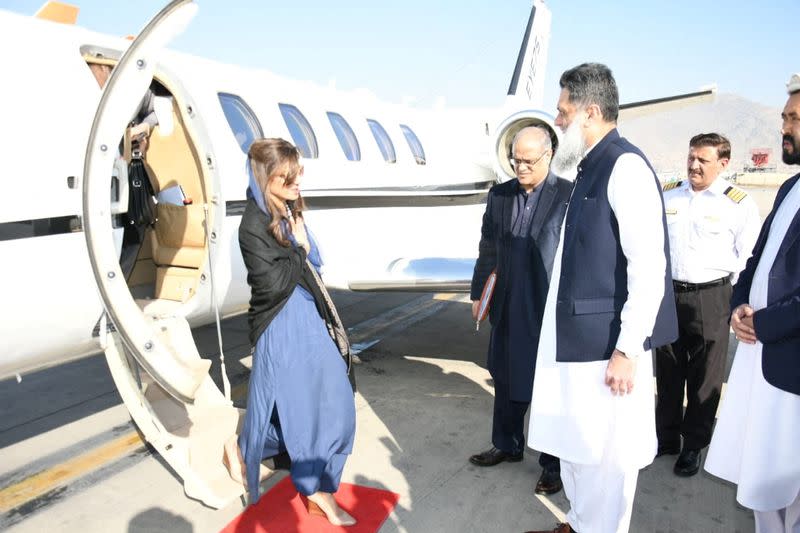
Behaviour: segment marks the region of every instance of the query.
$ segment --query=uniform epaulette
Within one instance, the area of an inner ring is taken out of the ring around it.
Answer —
[[[740,189],[733,186],[730,186],[724,191],[724,195],[728,197],[733,201],[738,204],[745,198],[747,197],[747,193]]]
[[[683,181],[674,181],[663,185],[662,189],[664,193],[665,192],[674,189],[682,185]]]

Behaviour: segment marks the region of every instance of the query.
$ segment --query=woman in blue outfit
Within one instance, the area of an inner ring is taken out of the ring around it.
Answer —
[[[307,498],[308,513],[323,515],[334,525],[352,525],[356,521],[338,506],[332,494],[337,491],[345,462],[352,450],[355,428],[354,393],[347,375],[350,371],[349,355],[343,358],[342,351],[332,339],[328,326],[339,321],[333,305],[311,268],[320,269],[321,259],[312,235],[305,229],[300,185],[302,174],[298,150],[284,139],[259,139],[249,148],[250,181],[247,205],[239,228],[239,241],[252,292],[248,317],[251,341],[255,347],[245,420],[238,442],[245,469],[250,502],[258,501],[261,460],[286,450],[291,459],[291,478],[298,492]],[[233,465],[230,448],[226,446],[226,464]]]

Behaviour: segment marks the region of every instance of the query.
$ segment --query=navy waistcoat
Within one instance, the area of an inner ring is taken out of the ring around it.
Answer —
[[[608,199],[607,190],[610,177],[618,158],[625,153],[634,153],[642,157],[652,170],[649,162],[641,151],[619,135],[616,129],[608,133],[591,151],[579,165],[574,190],[566,214],[561,276],[559,281],[556,310],[557,348],[556,360],[563,362],[589,362],[609,359],[615,348],[620,331],[621,310],[627,299],[627,261],[620,244],[618,223]],[[652,333],[643,343],[643,351],[670,343],[678,337],[677,322],[671,275],[669,244],[662,198],[662,220],[666,268],[664,274],[664,292]],[[652,178],[661,193],[660,186],[653,171]]]

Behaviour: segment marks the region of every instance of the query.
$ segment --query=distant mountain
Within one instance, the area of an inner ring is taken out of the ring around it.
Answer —
[[[779,173],[796,173],[798,168],[785,165],[781,162],[780,109],[762,105],[733,94],[718,94],[714,101],[656,113],[648,116],[636,117],[620,123],[619,132],[644,151],[658,173],[685,176],[689,138],[701,132],[716,132],[726,136],[730,140],[732,147],[730,170],[738,173],[750,159],[750,150],[756,148],[768,148],[772,150],[770,165],[776,165]]]

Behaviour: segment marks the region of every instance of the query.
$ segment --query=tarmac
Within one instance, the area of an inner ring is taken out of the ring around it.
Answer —
[[[469,464],[468,456],[490,447],[493,386],[485,365],[489,328],[486,323],[477,334],[466,295],[409,293],[331,292],[361,360],[356,366],[358,389],[356,396],[357,428],[354,450],[345,467],[342,481],[386,489],[400,494],[400,500],[380,532],[518,532],[551,527],[563,519],[569,505],[562,492],[548,498],[532,493],[540,472],[536,451],[526,450],[524,462],[481,468]],[[180,479],[141,440],[113,384],[103,354],[83,359],[0,383],[0,405],[6,406],[0,419],[0,532],[164,532],[193,533],[218,532],[244,509],[239,501],[217,511],[185,496]],[[753,533],[752,513],[735,502],[735,487],[702,471],[692,478],[677,478],[672,472],[675,456],[662,456],[640,472],[630,533]],[[245,407],[250,351],[244,315],[223,321],[223,344],[235,405]],[[214,362],[210,374],[221,388],[221,379],[216,329],[213,324],[192,331],[200,353]],[[755,186],[742,188],[756,200],[763,221],[771,209],[776,188]],[[265,492],[287,474],[279,470],[261,485]],[[738,342],[731,335],[726,377]]]
[[[346,466],[342,481],[391,490],[401,498],[380,532],[516,532],[553,527],[569,508],[563,492],[551,497],[535,496],[533,489],[540,472],[535,451],[527,449],[524,461],[484,469],[470,464],[467,457],[489,447],[494,388],[484,364],[489,330],[488,323],[476,334],[467,298],[462,295],[333,292],[333,296],[361,351],[357,367],[357,430],[354,450]],[[18,533],[48,531],[85,533],[98,532],[218,532],[244,509],[240,501],[216,511],[184,496],[181,482],[161,459],[141,443],[114,387],[102,354],[0,384],[0,403],[6,406],[0,427],[0,530]],[[675,457],[665,455],[640,473],[630,532],[649,533],[694,532],[743,533],[755,531],[751,512],[735,504],[735,487],[702,472],[691,478],[678,478],[671,472]],[[243,316],[223,322],[224,349],[230,377],[240,397],[248,376],[246,366],[235,362],[248,356],[247,327]],[[211,325],[193,331],[200,353],[217,360],[216,328]],[[265,491],[287,474],[280,470],[262,484]],[[736,341],[731,339],[728,370]],[[218,364],[211,371],[219,383]]]

